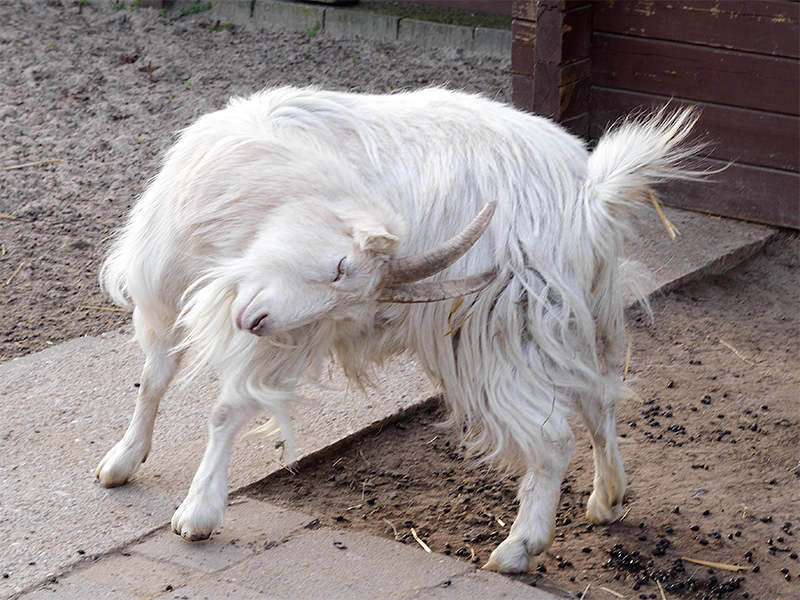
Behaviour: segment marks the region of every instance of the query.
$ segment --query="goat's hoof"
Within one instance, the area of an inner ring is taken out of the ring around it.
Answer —
[[[529,553],[528,546],[523,538],[512,536],[504,541],[492,552],[488,561],[481,569],[490,570],[502,573],[520,573],[532,571],[537,566],[539,559],[539,554]]]
[[[187,497],[172,517],[171,525],[173,532],[190,542],[200,541],[210,538],[213,533],[219,530],[222,524],[224,512],[224,501],[221,509],[215,508],[212,503]]]
[[[104,487],[116,487],[124,484],[130,479],[147,457],[148,449],[143,447],[131,447],[120,441],[107,453],[96,468],[94,475]]]
[[[591,523],[598,524],[605,524],[612,523],[620,519],[622,515],[622,497],[613,504],[609,504],[600,500],[596,492],[592,492],[587,504],[587,518]]]

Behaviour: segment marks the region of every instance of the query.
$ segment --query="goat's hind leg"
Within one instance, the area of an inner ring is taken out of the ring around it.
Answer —
[[[153,330],[148,327],[137,310],[134,310],[134,321],[138,337],[143,347],[146,357],[132,421],[123,437],[102,459],[95,471],[95,475],[104,487],[114,487],[126,483],[148,456],[151,446],[153,429],[160,401],[167,389],[178,367],[179,359],[173,352],[173,346],[167,341],[157,336]]]
[[[546,433],[533,433],[544,437],[538,452],[527,457],[527,471],[522,480],[518,494],[520,504],[517,517],[510,529],[509,536],[492,553],[484,569],[510,573],[531,571],[537,564],[540,555],[548,549],[554,539],[556,514],[561,491],[561,484],[574,449],[574,439],[566,418],[554,417],[546,429]]]
[[[593,449],[595,472],[593,490],[587,505],[587,519],[593,523],[604,524],[618,520],[621,516],[627,480],[621,458],[617,439],[615,405],[618,392],[617,382],[609,382],[599,396],[581,400],[578,405],[588,430]]]

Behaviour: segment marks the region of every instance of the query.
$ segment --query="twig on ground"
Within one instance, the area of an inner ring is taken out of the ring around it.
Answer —
[[[76,307],[78,310],[85,309],[115,312],[131,313],[132,311],[131,309],[123,308],[111,307],[107,307],[87,305],[80,305]]]
[[[20,272],[22,268],[25,264],[25,261],[22,261],[15,271],[12,274],[6,281],[4,284],[4,287],[9,285],[16,275]]]
[[[17,170],[40,165],[52,163],[60,162],[61,159],[55,158],[57,159],[48,159],[37,161],[30,162],[17,165],[5,166],[4,170],[8,171],[13,170]]]
[[[474,549],[471,545],[467,543],[466,546],[469,550],[471,554],[470,559],[471,561],[475,559],[476,553]]]
[[[271,461],[290,473],[290,474],[294,475],[298,474],[288,466],[277,460],[273,458],[272,457]]]
[[[598,589],[599,589],[613,595],[618,598],[623,599],[626,597],[615,591],[605,587],[599,585]]]
[[[659,590],[662,600],[667,600],[666,597],[664,589],[660,581],[656,579],[656,583],[659,589]]]
[[[746,570],[745,566],[720,563],[698,559],[694,559],[686,557],[681,557],[681,560],[695,564],[727,571],[737,572],[739,571]]]
[[[412,526],[410,530],[414,538],[426,552],[431,553],[432,551],[430,547],[419,537],[416,531]]]
[[[625,331],[628,341],[626,353],[623,374],[622,380],[625,381],[627,377],[629,370],[632,354],[632,337],[626,326]]]
[[[730,350],[739,358],[747,364],[752,366],[756,366],[756,364],[745,357],[733,346],[724,340],[720,338],[718,342]]]
[[[16,216],[4,213],[0,213],[0,219],[13,220],[21,221],[25,222],[29,222],[29,220],[20,217],[16,217]]]
[[[394,535],[395,540],[399,539],[398,533],[397,529],[392,522],[385,518],[381,519],[386,523],[392,528]]]

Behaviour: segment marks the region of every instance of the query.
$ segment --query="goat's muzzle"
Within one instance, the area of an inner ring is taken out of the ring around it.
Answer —
[[[492,218],[496,206],[495,202],[488,202],[471,223],[458,234],[449,240],[429,250],[410,256],[392,260],[386,264],[386,271],[381,283],[382,289],[377,301],[382,302],[407,303],[432,302],[479,292],[489,285],[498,276],[495,268],[460,279],[435,282],[421,282],[419,281],[440,272],[451,265],[468,251],[484,233]]]

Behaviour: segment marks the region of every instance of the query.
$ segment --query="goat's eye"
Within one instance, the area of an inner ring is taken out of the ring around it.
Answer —
[[[338,282],[342,277],[342,276],[346,274],[346,258],[342,258],[339,262],[337,268],[337,272],[335,277],[333,281]]]

